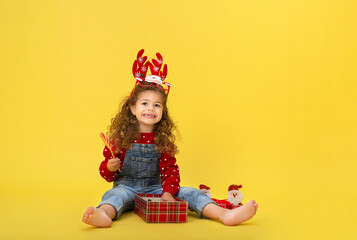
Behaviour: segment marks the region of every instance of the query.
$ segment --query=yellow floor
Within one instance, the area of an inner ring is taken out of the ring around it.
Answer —
[[[189,212],[188,223],[174,224],[147,224],[133,212],[126,213],[108,229],[100,229],[85,225],[81,221],[82,215],[87,206],[98,204],[101,196],[98,192],[98,188],[102,188],[102,184],[94,189],[81,185],[72,184],[67,186],[54,185],[48,189],[42,189],[38,187],[29,186],[22,188],[9,188],[3,187],[1,202],[0,239],[115,239],[119,238],[132,239],[192,239],[318,239],[354,239],[353,222],[347,219],[353,219],[352,212],[344,212],[338,213],[339,209],[346,209],[345,206],[336,206],[334,210],[325,211],[318,206],[302,206],[308,204],[308,200],[297,199],[297,206],[283,201],[292,202],[291,196],[269,197],[259,196],[259,211],[253,219],[239,226],[227,227],[217,221],[199,219],[194,212]]]

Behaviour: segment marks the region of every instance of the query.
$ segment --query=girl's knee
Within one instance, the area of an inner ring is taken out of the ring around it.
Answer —
[[[103,194],[102,201],[106,201],[106,200],[111,202],[112,201],[119,203],[117,204],[123,205],[128,202],[134,201],[135,195],[136,194],[132,192],[123,187],[119,187],[121,186],[108,190],[104,195]]]

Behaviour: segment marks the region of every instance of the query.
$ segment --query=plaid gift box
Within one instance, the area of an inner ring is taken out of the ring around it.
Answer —
[[[135,194],[135,203],[134,212],[142,218],[145,222],[150,223],[180,223],[187,222],[188,203],[185,201],[178,198],[174,198],[178,201],[172,202],[168,202],[160,201],[161,195],[155,194]]]

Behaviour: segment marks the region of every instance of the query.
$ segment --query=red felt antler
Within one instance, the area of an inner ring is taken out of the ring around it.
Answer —
[[[142,49],[138,52],[137,57],[138,58],[134,61],[132,70],[134,78],[135,78],[140,81],[144,81],[146,76],[147,72],[150,62],[146,62],[147,58],[147,56],[142,56],[144,52],[144,49]]]
[[[152,59],[152,64],[149,65],[152,75],[155,75],[160,76],[163,82],[167,75],[167,66],[165,63],[163,71],[160,71],[161,68],[163,63],[163,58],[161,54],[160,53],[156,53],[157,59]]]
[[[160,75],[159,75],[161,78],[163,82],[166,78],[168,69],[167,71],[167,64],[165,64],[163,70],[164,71],[160,71]]]
[[[163,64],[163,58],[160,53],[156,53],[157,59],[152,59],[152,63],[151,61],[146,62],[147,58],[145,55],[143,58],[144,49],[141,49],[137,55],[137,59],[134,61],[132,69],[133,74],[136,80],[135,86],[138,85],[145,87],[150,86],[154,84],[159,88],[167,92],[167,96],[168,95],[171,87],[171,83],[164,82],[166,78],[168,70],[166,63],[161,72],[160,70]],[[151,71],[151,75],[147,77],[146,76],[149,67]],[[130,97],[134,96],[135,88],[134,88],[131,93]],[[144,82],[144,81],[152,84],[150,85],[140,84]]]

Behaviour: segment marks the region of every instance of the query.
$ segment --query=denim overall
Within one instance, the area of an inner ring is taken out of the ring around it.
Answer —
[[[104,204],[108,204],[114,207],[116,211],[116,217],[112,220],[116,220],[123,212],[134,209],[134,201],[136,193],[151,194],[162,194],[162,189],[159,164],[161,157],[161,153],[157,152],[155,144],[142,144],[132,143],[132,149],[127,149],[122,169],[118,177],[114,182],[113,188],[109,190],[103,195],[102,200],[98,207]],[[189,208],[193,210],[202,218],[205,218],[201,213],[203,208],[210,203],[216,203],[201,191],[197,189],[189,187],[181,187],[176,196],[188,202],[189,204]]]

